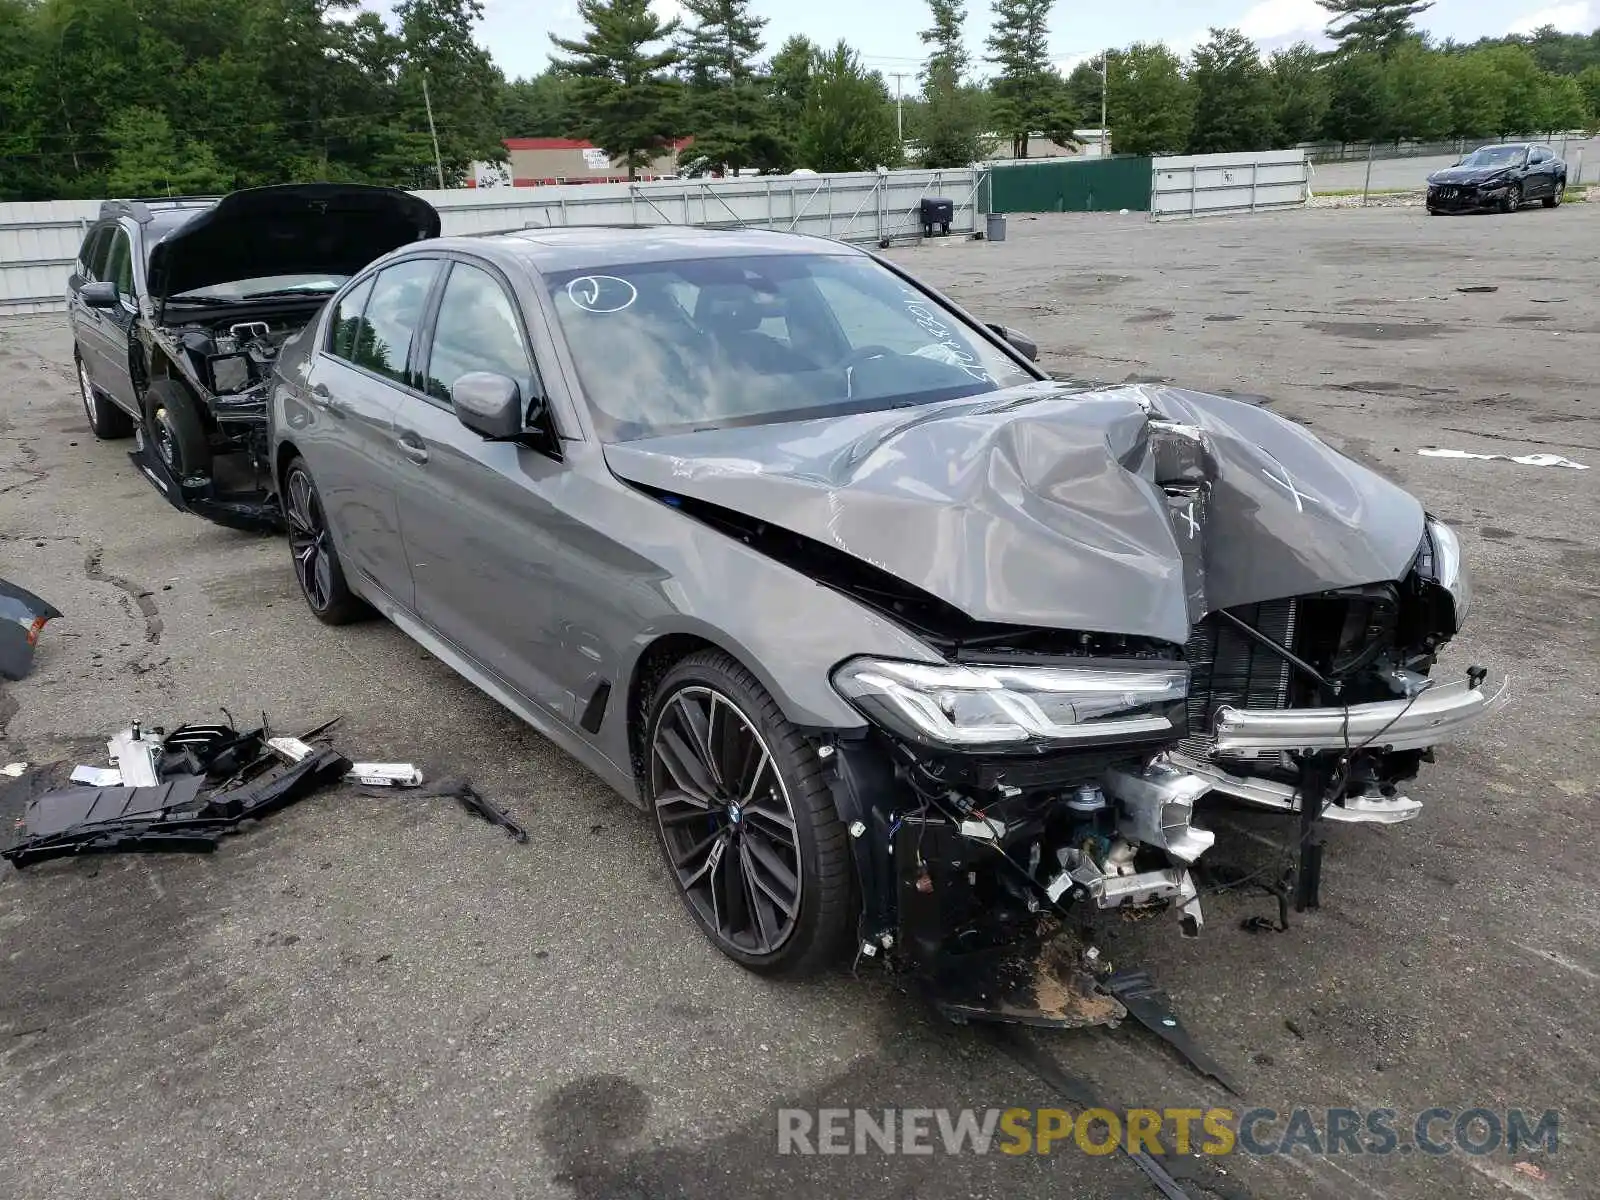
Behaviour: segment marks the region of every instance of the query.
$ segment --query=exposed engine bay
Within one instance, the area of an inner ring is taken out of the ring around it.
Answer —
[[[190,324],[174,327],[169,331],[186,356],[191,368],[219,401],[246,393],[258,393],[270,378],[279,348],[285,340],[304,325],[305,321],[277,319],[238,321],[218,325]]]

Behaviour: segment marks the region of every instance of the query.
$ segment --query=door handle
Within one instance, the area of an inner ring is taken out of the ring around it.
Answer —
[[[396,443],[402,454],[410,461],[418,465],[426,464],[430,456],[428,450],[416,433],[406,432],[399,435],[396,439]]]

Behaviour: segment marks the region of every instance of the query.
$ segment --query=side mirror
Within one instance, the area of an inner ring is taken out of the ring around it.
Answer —
[[[1030,362],[1038,362],[1038,350],[1036,342],[1020,332],[1000,324],[990,323],[988,327],[1020,353]]]
[[[451,399],[456,416],[464,426],[491,440],[509,440],[517,438],[525,432],[526,422],[519,385],[508,377],[492,372],[469,372],[458,379],[450,389]]]
[[[79,296],[84,305],[90,308],[107,309],[115,307],[118,302],[118,293],[115,283],[108,281],[97,281],[83,285],[79,291]]]

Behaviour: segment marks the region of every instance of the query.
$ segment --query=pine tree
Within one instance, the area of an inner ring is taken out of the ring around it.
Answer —
[[[735,173],[746,167],[773,168],[784,155],[775,127],[768,97],[755,77],[753,67],[762,52],[761,31],[767,20],[749,13],[749,0],[684,0],[684,10],[692,24],[683,28],[678,46],[681,57],[680,69],[689,84],[690,123],[695,139],[695,157],[709,168],[724,173]]]
[[[588,27],[582,39],[567,39],[551,34],[552,43],[572,56],[565,59],[552,56],[552,66],[574,76],[570,134],[605,148],[615,163],[624,164],[631,180],[682,132],[678,88],[665,72],[678,63],[681,53],[667,42],[680,30],[679,21],[662,22],[651,10],[648,0],[578,0],[578,12]]]
[[[1412,24],[1413,18],[1432,7],[1435,0],[1318,0],[1318,4],[1333,16],[1326,29],[1327,36],[1337,43],[1339,54],[1374,52],[1385,53],[1416,32]]]
[[[963,40],[963,29],[966,13],[961,0],[928,0],[934,25],[920,33],[921,40],[933,48],[922,70],[924,104],[919,116],[922,165],[930,167],[966,166],[982,156],[983,144],[980,113],[970,89],[964,86],[962,77],[969,63]]]
[[[1013,157],[1027,157],[1030,134],[1063,124],[1057,115],[1064,101],[1062,82],[1048,59],[1048,16],[1055,0],[994,0],[994,27],[986,43],[991,52],[987,60],[1000,68],[991,88],[996,101],[996,125],[1011,136]]]

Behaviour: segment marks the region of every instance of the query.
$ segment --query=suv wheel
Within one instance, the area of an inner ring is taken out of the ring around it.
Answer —
[[[1517,211],[1521,206],[1523,199],[1523,191],[1521,185],[1517,183],[1512,183],[1504,195],[1502,202],[1502,212],[1510,214]]]
[[[144,398],[144,435],[165,467],[180,484],[191,478],[210,476],[212,465],[210,444],[194,398],[184,386],[171,379],[159,379],[152,383]]]
[[[80,354],[75,351],[74,358],[79,380],[82,401],[91,431],[98,440],[118,440],[130,436],[134,430],[134,423],[131,417],[104,397],[94,388]]]
[[[329,532],[319,493],[304,460],[296,456],[290,463],[284,477],[282,502],[289,533],[289,543],[296,577],[308,605],[319,620],[330,625],[346,624],[366,616],[369,608],[349,588]]]
[[[1544,207],[1553,209],[1561,205],[1563,201],[1566,184],[1564,179],[1557,181],[1556,188],[1552,195],[1543,199]]]
[[[649,711],[646,792],[668,868],[688,911],[711,941],[727,956],[755,972],[795,977],[819,974],[842,954],[854,927],[855,897],[847,832],[836,810],[815,751],[752,674],[726,653],[705,650],[683,659],[657,685]]]

